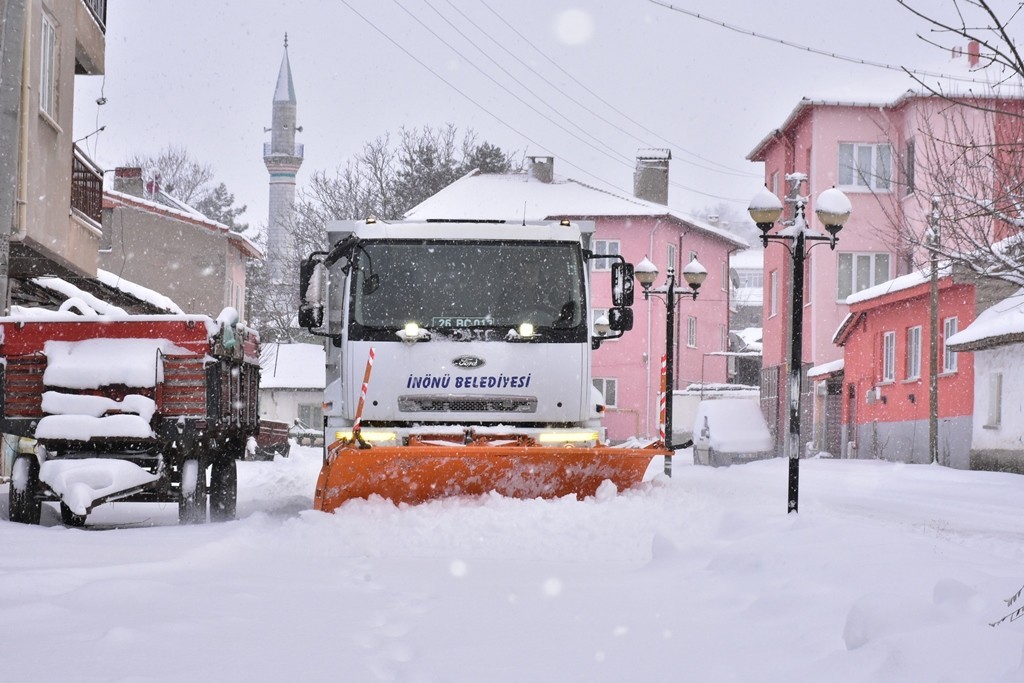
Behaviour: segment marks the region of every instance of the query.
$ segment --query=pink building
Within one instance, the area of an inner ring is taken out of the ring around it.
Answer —
[[[511,174],[470,173],[411,210],[406,217],[411,220],[456,219],[550,220],[563,218],[594,221],[596,228],[590,249],[596,253],[620,254],[633,265],[648,257],[661,271],[655,286],[664,285],[667,266],[675,267],[677,274],[695,256],[709,273],[696,301],[683,297],[676,314],[675,385],[679,389],[697,381],[726,382],[726,358],[707,354],[729,349],[729,254],[747,246],[743,239],[704,221],[667,208],[669,150],[642,150],[638,156],[633,197],[605,191],[553,174],[553,157],[532,157],[528,172]],[[604,394],[608,409],[604,422],[611,440],[657,436],[659,420],[660,360],[665,351],[666,311],[663,301],[645,299],[637,285],[633,329],[620,339],[607,341],[595,352],[592,370],[595,384]],[[611,306],[610,264],[592,260],[592,305],[595,317]],[[675,425],[674,432],[689,431],[689,426]],[[678,287],[686,287],[679,275]]]
[[[836,364],[843,359],[843,349],[833,343],[833,336],[850,311],[847,297],[911,271],[925,259],[906,236],[923,234],[930,207],[932,173],[945,152],[934,141],[949,140],[968,130],[978,141],[996,143],[1012,134],[1013,110],[1020,111],[1021,101],[1001,99],[973,100],[984,108],[957,107],[947,99],[909,91],[894,101],[860,103],[801,100],[780,128],[769,133],[750,153],[747,159],[764,163],[766,187],[781,198],[787,192],[786,174],[804,172],[808,179],[800,193],[809,197],[807,216],[814,229],[823,230],[814,215],[814,199],[824,190],[836,186],[850,198],[853,209],[834,252],[820,244],[809,251],[805,271],[803,369],[829,365],[832,387],[837,386]],[[792,259],[780,245],[771,245],[765,250],[763,339],[762,402],[779,444],[786,433],[786,377],[788,373]],[[819,450],[836,450],[841,422],[840,402],[812,401],[816,394],[827,395],[826,377],[819,375],[817,392],[813,382],[803,382],[803,406],[815,406],[813,418],[806,409],[801,437]]]

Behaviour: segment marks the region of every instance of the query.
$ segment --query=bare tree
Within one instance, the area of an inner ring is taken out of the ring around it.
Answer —
[[[148,182],[155,182],[160,188],[183,202],[191,204],[202,198],[214,177],[213,169],[209,164],[201,162],[194,158],[184,146],[169,145],[154,155],[135,154],[123,163],[126,167],[141,167],[143,176]]]
[[[918,127],[902,152],[904,193],[913,195],[913,201],[880,198],[893,226],[892,245],[908,267],[922,267],[933,255],[977,276],[1024,284],[1024,259],[1018,234],[1024,226],[1024,176],[1020,171],[1024,162],[1024,100],[1021,95],[1024,82],[1024,63],[1010,32],[1011,22],[1022,12],[1020,3],[1003,17],[988,0],[955,0],[938,4],[897,0],[929,27],[918,36],[933,46],[950,51],[965,51],[977,61],[971,73],[974,82],[945,86],[912,75],[931,98],[928,115],[920,116]],[[934,203],[938,209],[932,217]]]

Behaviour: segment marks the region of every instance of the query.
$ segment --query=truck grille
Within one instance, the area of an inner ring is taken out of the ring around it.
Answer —
[[[500,397],[464,397],[442,396],[399,396],[398,401],[399,412],[431,412],[435,413],[460,412],[535,413],[537,408],[537,399],[533,397],[510,396]]]

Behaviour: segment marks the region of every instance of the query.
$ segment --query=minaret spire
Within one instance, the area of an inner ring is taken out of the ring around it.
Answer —
[[[303,129],[296,126],[297,104],[288,53],[288,38],[285,32],[283,55],[273,98],[272,109],[271,141],[264,144],[264,161],[269,174],[269,203],[266,256],[271,281],[277,283],[290,279],[286,271],[290,247],[288,235],[294,213],[295,193],[295,177],[303,161],[303,146],[295,142],[296,133]]]

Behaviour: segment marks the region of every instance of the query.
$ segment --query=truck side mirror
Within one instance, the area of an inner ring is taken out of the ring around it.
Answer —
[[[632,329],[634,320],[632,309],[623,307],[610,308],[608,312],[609,326],[614,331],[624,332]]]
[[[322,300],[318,269],[320,262],[312,258],[307,258],[300,263],[299,282],[299,298],[300,302],[298,316],[300,326],[308,329],[322,326],[324,309]]]
[[[633,304],[634,296],[634,270],[632,264],[621,262],[617,262],[612,265],[611,273],[612,293],[613,306],[618,307],[628,307]]]

